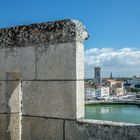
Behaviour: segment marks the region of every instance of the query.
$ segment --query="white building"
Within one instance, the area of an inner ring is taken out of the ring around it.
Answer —
[[[103,86],[99,85],[97,86],[96,87],[96,98],[103,99],[108,99],[106,98],[110,97],[109,91],[109,87],[107,86]]]
[[[85,86],[85,100],[92,100],[96,97],[95,94],[96,93],[95,90],[94,86],[88,83],[86,83]]]

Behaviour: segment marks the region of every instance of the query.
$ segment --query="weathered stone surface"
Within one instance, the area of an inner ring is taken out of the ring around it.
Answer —
[[[41,46],[37,47],[37,79],[50,80],[54,79],[57,80],[63,80],[61,79],[67,80],[84,79],[84,73],[83,68],[84,70],[84,62],[83,45],[80,43],[62,43],[64,44],[51,45],[45,46]]]
[[[0,114],[0,132],[2,133],[3,132],[7,132],[10,121],[10,116],[5,114]]]
[[[17,80],[21,79],[24,80],[24,79],[28,80],[32,80],[36,78],[36,74],[35,57],[35,47],[29,46],[30,47],[20,48],[8,48],[0,49],[0,80]]]
[[[11,140],[10,133],[8,132],[0,132],[0,140]]]
[[[65,43],[63,44],[55,45],[41,46],[37,48],[37,79],[57,79],[76,79],[76,47],[75,43]]]
[[[20,115],[18,114],[0,114],[0,140],[2,139],[5,140],[19,140],[20,136]]]
[[[82,108],[79,112],[77,105],[78,106],[76,99],[77,100],[84,100],[81,98],[77,98],[79,94],[80,97],[83,93],[82,89],[80,94],[80,92],[76,92],[78,91],[77,88],[83,88],[83,81],[23,81],[22,84],[22,98],[23,108],[22,110],[24,115],[43,116],[49,117],[64,118],[75,119],[83,117],[84,111]]]
[[[23,116],[22,125],[22,140],[63,140],[63,120],[53,119],[47,119],[36,117],[29,117]]]
[[[104,124],[88,122],[86,121],[87,122],[82,121],[78,122],[74,121],[66,121],[65,126],[65,139],[68,140],[139,140],[140,136],[140,126],[126,125],[118,125]]]
[[[88,36],[85,27],[79,22],[80,21],[67,19],[68,20],[63,20],[52,22],[42,23],[38,24],[34,24],[23,26],[14,27],[10,28],[0,29],[0,46],[1,48],[6,47],[13,47],[17,46],[18,47],[31,45],[35,45],[44,43],[49,44],[56,44],[73,42],[77,41],[80,42],[84,42],[84,41]]]
[[[77,86],[76,91],[76,106],[77,110],[76,108],[76,114],[77,118],[84,118],[85,116],[85,108],[84,93],[84,81],[78,81],[80,82],[76,82]]]
[[[0,81],[0,113],[19,113],[21,108],[20,101],[21,103],[20,99],[21,93],[20,85],[20,81]]]
[[[82,43],[76,42],[76,78],[79,79],[84,79],[84,45]]]
[[[88,136],[86,131],[86,127],[81,126],[83,125],[79,126],[76,121],[66,121],[65,124],[65,140],[88,140]]]
[[[6,92],[6,81],[0,81],[0,113],[3,113],[7,111],[6,109],[7,105],[6,97],[7,99]]]

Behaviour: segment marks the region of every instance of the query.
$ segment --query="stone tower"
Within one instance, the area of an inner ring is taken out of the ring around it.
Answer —
[[[94,76],[95,84],[101,84],[101,67],[95,67],[94,70]]]

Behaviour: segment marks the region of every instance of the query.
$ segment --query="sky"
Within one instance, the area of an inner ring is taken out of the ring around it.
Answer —
[[[102,76],[109,76],[111,70],[114,76],[125,76],[140,75],[140,39],[140,0],[23,0],[0,0],[0,28],[8,27],[27,24],[42,22],[52,21],[62,19],[76,19],[81,21],[86,27],[90,36],[88,40],[85,43],[85,78],[93,78],[93,68],[98,65],[102,67]]]

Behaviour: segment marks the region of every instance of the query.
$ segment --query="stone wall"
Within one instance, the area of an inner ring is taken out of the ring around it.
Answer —
[[[106,121],[89,120],[85,120],[81,119],[82,120],[74,121],[66,121],[65,124],[65,140],[139,140],[140,138],[140,125],[131,124],[127,123],[118,123]]]
[[[63,128],[65,119],[74,120],[84,117],[84,49],[83,42],[88,36],[85,28],[79,21],[73,20],[62,20],[60,21],[50,22],[10,28],[0,29],[0,140],[24,140],[63,139]]]
[[[131,139],[137,140],[140,136],[140,127],[131,125],[121,125],[107,124],[82,120],[84,117],[84,46],[83,44],[88,35],[84,26],[79,21],[73,20],[62,20],[59,21],[21,26],[10,28],[0,29],[0,140],[93,140],[112,140],[113,137],[116,140],[133,140]]]

